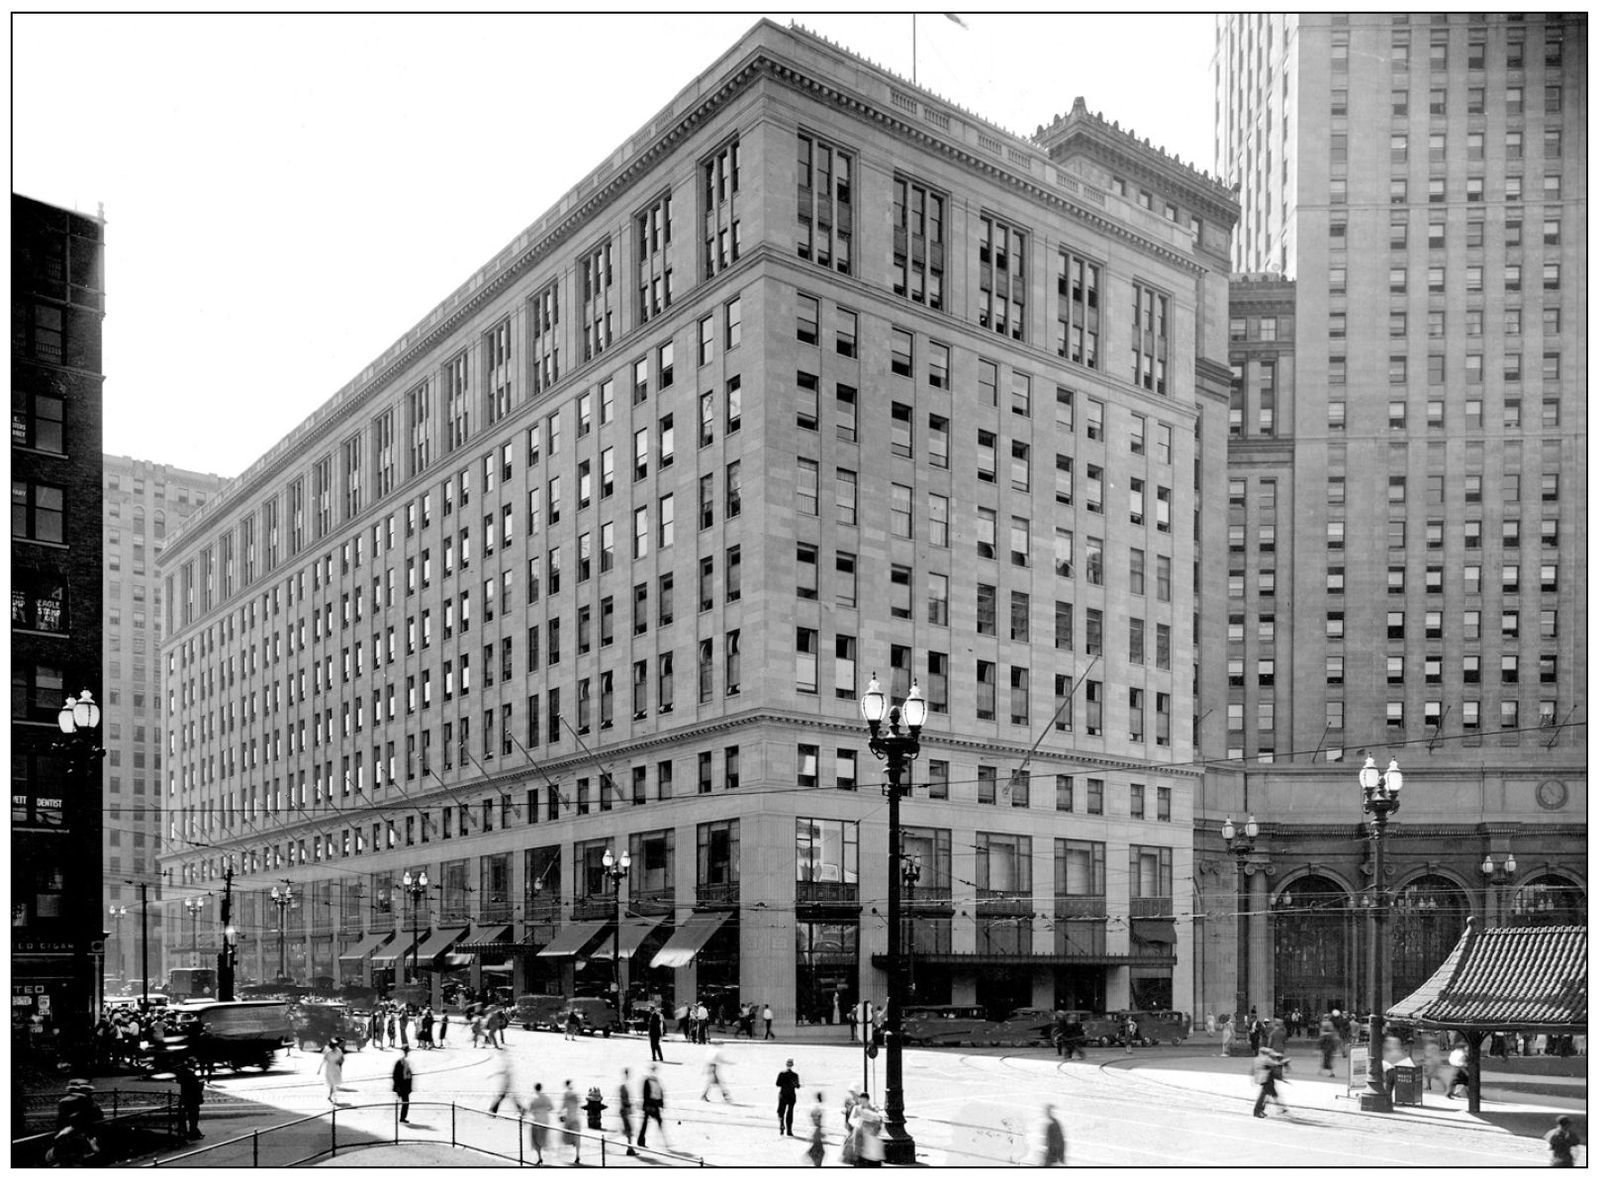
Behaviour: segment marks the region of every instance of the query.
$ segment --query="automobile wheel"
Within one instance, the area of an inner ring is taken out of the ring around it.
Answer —
[[[605,1039],[611,1037],[611,1032],[610,1028],[605,1027],[601,1030],[602,1035]]]

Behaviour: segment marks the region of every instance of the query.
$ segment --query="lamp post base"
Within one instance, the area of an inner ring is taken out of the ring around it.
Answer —
[[[884,1127],[884,1164],[889,1165],[915,1165],[916,1160],[914,1140],[908,1133],[902,1122],[888,1122]]]
[[[1393,1102],[1388,1092],[1373,1088],[1369,1086],[1358,1093],[1358,1104],[1362,1112],[1381,1113],[1393,1113]]]

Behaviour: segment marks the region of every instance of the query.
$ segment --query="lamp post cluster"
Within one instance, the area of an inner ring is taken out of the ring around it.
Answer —
[[[620,933],[623,923],[623,904],[620,891],[628,876],[632,860],[628,853],[623,852],[617,857],[606,847],[602,857],[603,875],[610,880],[616,909],[616,916],[613,941],[613,964],[619,1023],[622,1029],[628,1026],[628,1016],[626,1010],[626,980],[620,956]]]
[[[429,882],[427,871],[421,871],[415,876],[411,871],[403,873],[403,888],[411,900],[412,912],[412,982],[418,982],[418,953],[420,902],[428,892]]]
[[[278,913],[279,952],[278,980],[282,982],[287,979],[286,957],[287,916],[294,899],[293,882],[287,878],[283,882],[283,891],[277,884],[270,889],[271,900]]]
[[[1241,1020],[1248,1015],[1249,939],[1249,901],[1247,865],[1255,849],[1259,827],[1252,814],[1241,828],[1230,819],[1225,820],[1220,833],[1235,863],[1237,879],[1237,963],[1235,1020]]]
[[[898,801],[908,793],[908,767],[920,750],[920,734],[927,717],[927,704],[916,682],[911,683],[909,694],[901,706],[892,704],[873,675],[861,700],[861,711],[870,732],[870,752],[885,761],[888,787],[888,916],[888,996],[885,1016],[886,1074],[886,1124],[885,1159],[888,1164],[914,1164],[915,1144],[905,1128],[901,1019],[907,978],[903,971],[901,895],[902,875]]]
[[[1363,813],[1369,817],[1373,851],[1372,856],[1373,889],[1370,912],[1372,917],[1372,976],[1366,1087],[1358,1094],[1362,1112],[1393,1112],[1392,1100],[1385,1085],[1383,1068],[1385,968],[1386,952],[1385,937],[1388,915],[1385,881],[1385,833],[1388,819],[1399,807],[1403,777],[1396,761],[1392,759],[1387,769],[1380,773],[1369,753],[1359,774]]]

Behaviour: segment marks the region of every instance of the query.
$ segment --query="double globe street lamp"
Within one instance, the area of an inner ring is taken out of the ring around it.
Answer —
[[[205,907],[205,896],[187,897],[184,901],[184,908],[191,920],[192,943],[192,953],[194,965],[199,966],[200,962],[198,936],[198,920]]]
[[[616,857],[606,847],[602,857],[603,875],[612,882],[611,888],[615,902],[616,914],[613,942],[613,964],[619,1026],[623,1031],[629,1026],[626,1011],[626,981],[620,955],[620,934],[623,924],[623,904],[620,893],[621,887],[627,879],[632,860],[629,854],[624,852]]]
[[[403,874],[403,888],[411,900],[412,912],[412,982],[418,982],[418,955],[420,902],[428,892],[429,882],[427,871],[420,871],[416,876],[409,871]]]
[[[1231,819],[1225,821],[1220,831],[1228,850],[1234,859],[1237,873],[1237,963],[1235,1024],[1242,1022],[1249,1014],[1249,901],[1247,865],[1255,849],[1259,827],[1252,814],[1242,827],[1236,826]]]
[[[861,711],[870,731],[870,752],[885,761],[888,787],[888,864],[887,868],[888,990],[884,1037],[887,1055],[884,1159],[888,1164],[909,1165],[915,1162],[915,1145],[905,1126],[901,1020],[906,981],[903,968],[901,898],[902,873],[899,816],[899,799],[908,794],[908,768],[920,749],[920,734],[927,717],[927,704],[916,682],[911,682],[909,694],[901,706],[893,704],[873,675],[861,700]]]
[[[99,828],[101,822],[92,809],[101,799],[94,791],[97,761],[105,752],[97,742],[102,711],[86,688],[76,698],[69,696],[58,713],[57,722],[60,735],[55,741],[55,748],[66,753],[68,768],[78,779],[75,794],[61,802],[60,824],[67,829],[69,837]],[[91,989],[82,1008],[92,1015],[99,1014],[103,987],[101,963],[104,932],[97,916],[100,897],[96,895],[75,900],[71,919],[74,963],[87,955],[92,966],[84,983]]]
[[[294,901],[293,884],[290,879],[284,879],[282,891],[277,884],[270,889],[270,896],[278,915],[279,955],[278,980],[282,982],[287,980],[286,959],[287,915]]]
[[[1369,1021],[1367,1085],[1358,1095],[1362,1111],[1386,1113],[1393,1111],[1393,1104],[1385,1082],[1383,1063],[1385,992],[1386,927],[1388,916],[1385,881],[1385,834],[1388,817],[1398,810],[1403,777],[1396,761],[1392,759],[1387,769],[1380,773],[1369,753],[1359,774],[1364,814],[1370,818],[1373,883],[1371,908],[1372,920],[1372,1009]]]

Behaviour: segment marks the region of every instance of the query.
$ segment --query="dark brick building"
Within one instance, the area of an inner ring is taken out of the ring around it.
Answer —
[[[12,700],[12,1020],[25,1036],[31,1016],[68,1031],[95,1007],[101,944],[101,792],[91,753],[62,751],[57,716],[67,697],[98,689],[102,635],[102,416],[103,222],[13,194],[12,207]]]

